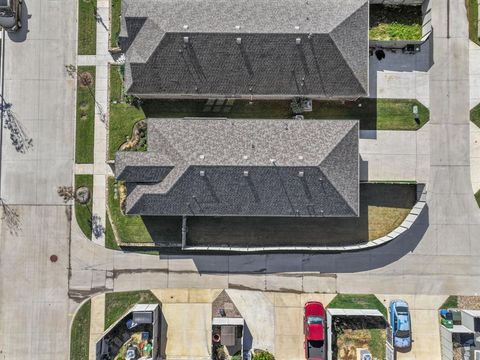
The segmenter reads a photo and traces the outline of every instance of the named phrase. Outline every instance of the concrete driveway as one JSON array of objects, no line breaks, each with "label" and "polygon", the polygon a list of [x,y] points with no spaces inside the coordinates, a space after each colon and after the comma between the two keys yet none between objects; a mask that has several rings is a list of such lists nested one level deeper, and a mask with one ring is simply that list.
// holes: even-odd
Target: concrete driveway
[{"label": "concrete driveway", "polygon": [[171,289],[163,290],[151,290],[162,302],[162,334],[166,334],[161,338],[161,353],[166,359],[171,360],[189,359],[190,360],[210,360],[211,356],[212,302],[219,293],[219,290]]},{"label": "concrete driveway", "polygon": [[409,305],[411,318],[412,330],[412,337],[413,341],[411,351],[404,353],[397,352],[397,360],[412,360],[435,359],[441,359],[441,354],[440,335],[438,314],[437,312],[442,303],[446,300],[445,296],[408,295],[407,295],[377,295],[378,298],[383,301],[384,305],[388,308],[389,302],[394,299],[401,299],[406,300]]}]

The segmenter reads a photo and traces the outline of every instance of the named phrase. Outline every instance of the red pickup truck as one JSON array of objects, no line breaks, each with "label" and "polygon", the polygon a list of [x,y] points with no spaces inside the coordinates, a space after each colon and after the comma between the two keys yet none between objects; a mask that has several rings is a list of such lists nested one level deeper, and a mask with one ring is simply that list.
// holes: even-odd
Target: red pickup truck
[{"label": "red pickup truck", "polygon": [[305,358],[308,360],[325,360],[325,310],[323,306],[320,302],[311,302],[307,302],[304,307],[304,330],[305,340],[304,344],[305,352]]}]

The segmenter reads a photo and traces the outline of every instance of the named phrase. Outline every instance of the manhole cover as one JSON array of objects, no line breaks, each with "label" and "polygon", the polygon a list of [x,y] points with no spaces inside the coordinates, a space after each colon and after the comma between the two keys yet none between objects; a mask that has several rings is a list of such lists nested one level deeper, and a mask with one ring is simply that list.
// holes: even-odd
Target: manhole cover
[{"label": "manhole cover", "polygon": [[54,263],[57,262],[58,258],[58,256],[56,255],[51,255],[50,257],[50,261]]}]

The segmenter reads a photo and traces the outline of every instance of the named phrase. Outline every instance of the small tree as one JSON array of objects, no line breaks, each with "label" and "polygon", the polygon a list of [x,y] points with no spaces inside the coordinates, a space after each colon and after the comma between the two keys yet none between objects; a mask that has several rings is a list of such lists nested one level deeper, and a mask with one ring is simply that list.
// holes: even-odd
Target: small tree
[{"label": "small tree", "polygon": [[253,360],[275,360],[274,356],[270,353],[267,351],[260,351],[253,356]]}]

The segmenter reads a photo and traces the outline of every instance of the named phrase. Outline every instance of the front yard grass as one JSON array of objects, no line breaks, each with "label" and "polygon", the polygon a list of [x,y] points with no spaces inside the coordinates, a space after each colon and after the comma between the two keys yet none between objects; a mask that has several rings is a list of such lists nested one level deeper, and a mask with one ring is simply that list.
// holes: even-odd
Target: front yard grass
[{"label": "front yard grass", "polygon": [[107,214],[106,216],[106,220],[105,239],[105,247],[109,249],[116,250],[120,250],[120,248],[117,243],[115,237],[109,216]]},{"label": "front yard grass", "polygon": [[77,312],[73,320],[71,329],[70,346],[70,360],[89,360],[89,342],[90,328],[91,306],[91,300],[86,301]]},{"label": "front yard grass", "polygon": [[[76,163],[93,163],[94,157],[94,131],[95,109],[95,97],[94,93],[95,85],[95,66],[79,66],[77,70],[77,89],[76,112],[76,138],[75,155]],[[90,74],[87,76],[91,77],[91,84],[87,85],[83,84],[81,79],[83,75],[81,74]]]},{"label": "front yard grass", "polygon": [[153,242],[152,238],[145,225],[142,217],[137,215],[124,215],[121,210],[118,195],[115,199],[115,192],[116,182],[113,177],[108,177],[108,205],[112,218],[110,219],[116,230],[120,239],[125,242],[142,243],[149,243]]},{"label": "front yard grass", "polygon": [[78,54],[83,55],[96,55],[96,19],[95,15],[97,6],[97,0],[78,0],[79,7],[78,16]]},{"label": "front yard grass", "polygon": [[110,40],[110,44],[111,48],[114,48],[118,46],[118,39],[120,31],[120,27],[121,5],[121,0],[111,0],[111,21]]},{"label": "front yard grass", "polygon": [[480,40],[478,34],[478,0],[466,0],[467,15],[469,23],[469,36],[470,40],[474,42],[479,45],[480,45]]},{"label": "front yard grass", "polygon": [[151,304],[160,304],[158,299],[151,291],[148,290],[144,291],[115,292],[105,293],[105,323],[104,328],[107,329],[121,317],[126,312],[133,306],[138,303]]},{"label": "front yard grass", "polygon": [[480,207],[480,190],[475,194],[475,198],[479,207]]},{"label": "front yard grass", "polygon": [[376,5],[372,4],[370,7],[370,25],[369,36],[370,40],[421,40],[422,34],[422,11],[421,6],[396,6]]},{"label": "front yard grass", "polygon": [[89,189],[90,193],[90,198],[87,204],[81,204],[75,200],[75,215],[77,223],[82,231],[89,240],[92,236],[92,208],[93,186],[93,175],[75,175],[75,190],[80,187],[85,186]]},{"label": "front yard grass", "polygon": [[380,311],[386,319],[388,319],[387,310],[383,304],[375,295],[371,294],[339,294],[329,303],[328,308],[359,309],[376,309]]},{"label": "front yard grass", "polygon": [[480,127],[480,104],[479,104],[474,107],[474,108],[470,110],[470,119],[476,126]]}]

